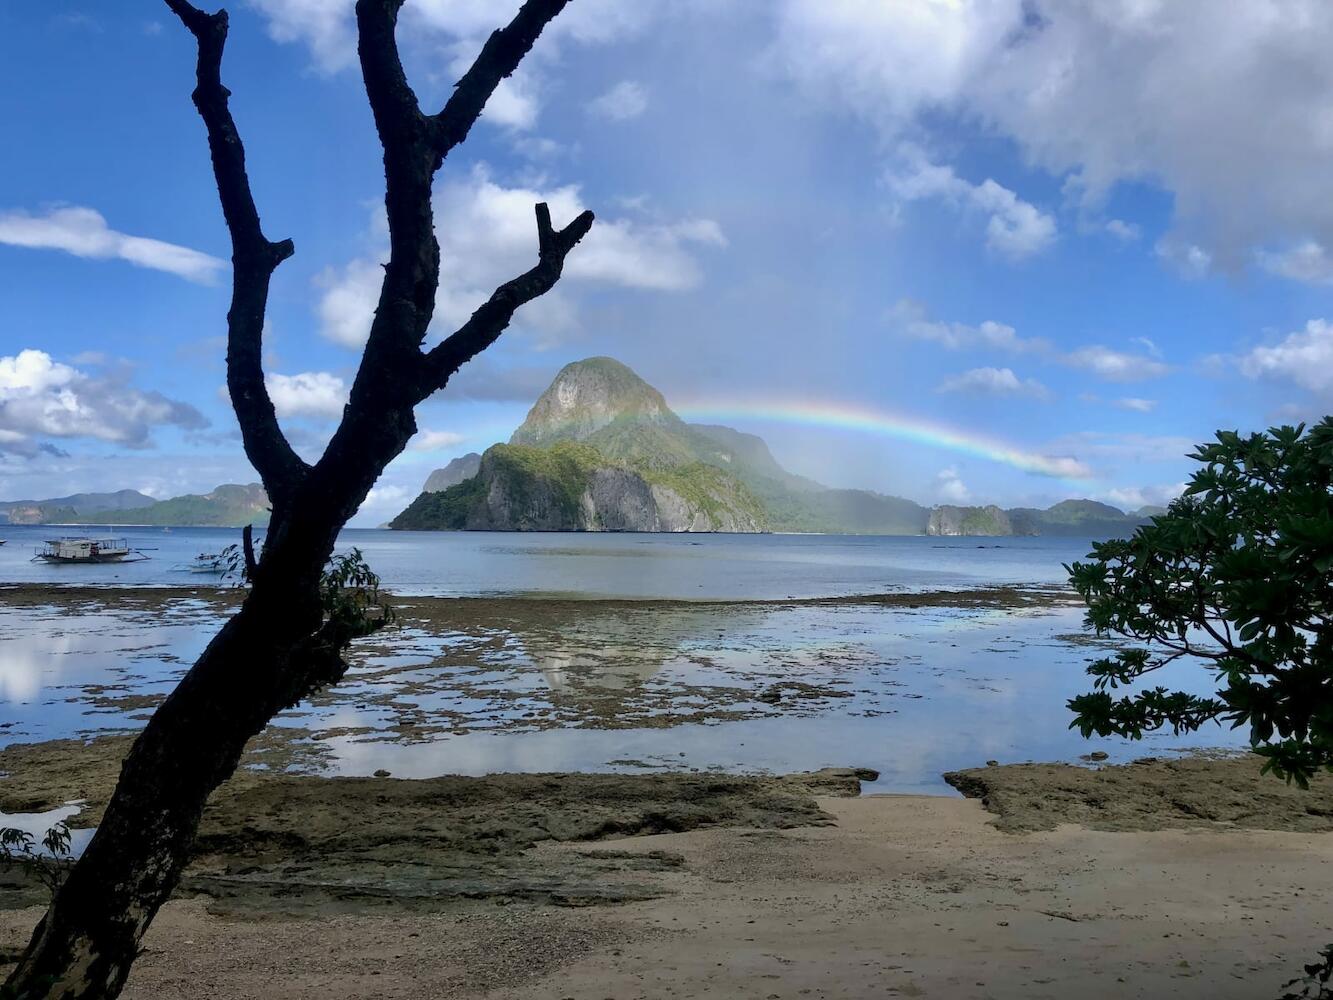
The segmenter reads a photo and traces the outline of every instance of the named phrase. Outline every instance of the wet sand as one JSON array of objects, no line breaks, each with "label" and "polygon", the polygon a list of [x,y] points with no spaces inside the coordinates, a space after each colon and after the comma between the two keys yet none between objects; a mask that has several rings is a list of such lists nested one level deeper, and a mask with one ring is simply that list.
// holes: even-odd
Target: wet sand
[{"label": "wet sand", "polygon": [[[1321,781],[1307,794],[1257,776],[1258,761],[1242,758],[1099,768],[996,767],[972,775],[997,815],[973,798],[854,795],[859,775],[854,770],[773,778],[708,775],[508,775],[420,780],[334,779],[246,771],[222,790],[206,816],[197,857],[182,892],[155,922],[125,996],[310,998],[815,997],[1274,997],[1284,977],[1333,937],[1333,783]],[[0,807],[43,806],[75,790],[93,797],[118,749],[108,742],[90,755],[68,746],[14,748],[0,759]],[[40,910],[0,909],[0,953],[18,949]],[[1226,804],[1261,779],[1282,789],[1239,817]],[[0,898],[15,907],[23,894],[11,881]],[[1033,801],[1044,802],[1040,825],[1031,819]]]}]

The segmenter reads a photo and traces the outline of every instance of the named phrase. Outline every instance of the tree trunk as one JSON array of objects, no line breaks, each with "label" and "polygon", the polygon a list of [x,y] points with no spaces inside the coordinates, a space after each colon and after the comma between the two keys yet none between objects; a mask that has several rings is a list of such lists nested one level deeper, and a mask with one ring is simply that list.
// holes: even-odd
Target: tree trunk
[{"label": "tree trunk", "polygon": [[194,102],[206,126],[215,177],[233,248],[233,296],[228,318],[228,387],[247,455],[260,474],[273,506],[271,522],[247,599],[153,716],[129,753],[100,826],[57,893],[0,998],[110,1000],[119,995],[148,925],[180,881],[208,795],[234,772],[246,743],[279,712],[342,676],[349,624],[324,612],[320,579],[339,532],[357,510],[387,464],[401,453],[416,430],[413,407],[444,386],[458,368],[498,339],[520,306],[547,292],[559,279],[565,259],[593,224],[591,211],[556,231],[546,205],[536,205],[538,263],[499,287],[467,322],[427,353],[422,348],[433,311],[439,264],[431,206],[432,180],[450,150],[464,140],[500,81],[509,76],[568,0],[526,0],[509,25],[494,31],[440,113],[424,115],[402,71],[394,35],[401,0],[356,0],[361,67],[384,153],[391,253],[369,338],[342,420],[319,462],[308,466],[283,436],[262,371],[262,335],[271,275],[294,250],[292,242],[266,239],[249,186],[243,148],[220,76],[228,25],[226,11],[206,14],[187,0],[164,0],[198,42]]},{"label": "tree trunk", "polygon": [[296,519],[324,512],[322,530],[290,532],[279,525],[259,564],[260,576],[241,609],[218,633],[179,685],[155,713],[125,759],[118,785],[88,849],[60,888],[4,990],[15,998],[112,998],[119,994],[150,919],[170,896],[186,863],[207,797],[236,767],[247,741],[266,726],[272,716],[297,702],[313,689],[338,679],[343,669],[340,650],[323,641],[320,635],[319,573],[332,550],[336,530],[327,511],[312,511],[303,503],[289,513]]}]

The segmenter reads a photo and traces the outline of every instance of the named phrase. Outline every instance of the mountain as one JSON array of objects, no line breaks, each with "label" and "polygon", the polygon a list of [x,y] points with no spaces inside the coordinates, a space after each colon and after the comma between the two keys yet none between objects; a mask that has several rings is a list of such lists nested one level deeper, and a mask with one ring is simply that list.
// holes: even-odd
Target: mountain
[{"label": "mountain", "polygon": [[473,478],[480,471],[481,455],[471,452],[450,461],[444,468],[433,471],[427,479],[423,487],[423,493],[441,492],[466,480]]},{"label": "mountain", "polygon": [[63,497],[38,500],[0,501],[0,523],[25,524],[37,524],[74,519],[80,515],[142,507],[154,504],[153,498],[137,491],[127,489],[106,493],[81,493]]},{"label": "mountain", "polygon": [[688,424],[672,411],[662,394],[621,362],[599,356],[565,366],[541,395],[508,443],[487,449],[470,477],[468,455],[431,474],[421,495],[389,525],[401,529],[686,531],[844,531],[921,534],[925,529],[929,511],[909,501],[858,490],[831,490],[782,468],[761,438],[721,426]]},{"label": "mountain", "polygon": [[557,440],[547,448],[509,444],[492,446],[482,457],[477,476],[444,491],[424,493],[390,523],[390,528],[414,530],[601,531],[704,531],[751,532],[767,530],[763,508],[744,486],[718,469],[699,463],[671,468],[639,468],[610,460],[595,448],[577,441]]},{"label": "mountain", "polygon": [[1147,522],[1148,515],[1142,511],[1127,513],[1110,505],[1087,499],[1072,499],[1059,502],[1046,509],[1030,508],[1001,509],[993,505],[981,507],[938,506],[932,512],[926,534],[935,535],[1044,535],[1086,537],[1110,537],[1128,535],[1136,527]]},{"label": "mountain", "polygon": [[103,511],[75,516],[65,523],[112,525],[195,526],[241,527],[247,524],[264,525],[269,519],[268,498],[262,486],[256,483],[245,485],[225,484],[204,495],[185,495],[134,508]]},{"label": "mountain", "polygon": [[783,469],[761,438],[725,426],[687,423],[672,411],[663,395],[621,362],[598,356],[563,367],[506,444],[493,445],[482,456],[466,455],[431,474],[421,495],[388,526],[417,530],[781,531],[872,534],[959,535],[1046,534],[1121,535],[1145,519],[1090,500],[1066,500],[1048,509],[940,506],[932,510],[908,500],[865,490],[829,488]]}]

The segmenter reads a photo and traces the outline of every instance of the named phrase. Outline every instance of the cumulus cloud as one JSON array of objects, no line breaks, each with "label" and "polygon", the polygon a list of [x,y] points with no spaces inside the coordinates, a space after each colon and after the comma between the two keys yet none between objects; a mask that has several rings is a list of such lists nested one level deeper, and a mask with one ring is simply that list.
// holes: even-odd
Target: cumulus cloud
[{"label": "cumulus cloud", "polygon": [[648,105],[647,91],[641,83],[631,80],[624,80],[587,104],[589,112],[598,117],[617,122],[630,120],[638,117],[644,113]]},{"label": "cumulus cloud", "polygon": [[970,491],[960,478],[956,468],[952,467],[942,470],[937,477],[937,493],[942,499],[954,503],[965,503],[971,496]]},{"label": "cumulus cloud", "polygon": [[19,247],[60,250],[82,258],[123,260],[138,266],[167,272],[197,283],[211,284],[226,266],[224,261],[193,249],[145,237],[131,236],[111,229],[102,214],[90,208],[75,206],[59,206],[39,215],[17,210],[0,213],[0,243]]},{"label": "cumulus cloud", "polygon": [[1107,221],[1104,226],[1105,231],[1122,242],[1126,243],[1133,242],[1139,239],[1141,235],[1141,228],[1136,224],[1127,222],[1120,219],[1114,218]]},{"label": "cumulus cloud", "polygon": [[1290,334],[1275,345],[1257,347],[1237,360],[1238,369],[1247,377],[1287,381],[1318,394],[1333,394],[1333,325],[1322,319],[1309,320],[1304,329]]},{"label": "cumulus cloud", "polygon": [[1333,259],[1322,244],[1312,240],[1307,240],[1282,251],[1261,250],[1256,253],[1256,260],[1263,269],[1271,273],[1294,280],[1312,284],[1333,284]]},{"label": "cumulus cloud", "polygon": [[1111,489],[1105,495],[1108,501],[1126,510],[1133,511],[1146,506],[1166,506],[1183,493],[1187,485],[1184,481],[1170,484],[1142,487],[1127,487]]},{"label": "cumulus cloud", "polygon": [[1078,349],[1063,356],[1063,361],[1070,366],[1089,371],[1098,377],[1108,381],[1119,382],[1141,381],[1162,376],[1169,371],[1169,367],[1161,361],[1151,357],[1122,352],[1100,345],[1095,345]]},{"label": "cumulus cloud", "polygon": [[980,367],[972,369],[944,381],[938,388],[938,392],[956,392],[975,395],[1024,396],[1040,399],[1049,398],[1049,390],[1042,384],[1034,379],[1021,379],[1009,368]]},{"label": "cumulus cloud", "polygon": [[[488,170],[479,166],[467,176],[442,184],[435,201],[441,252],[441,282],[436,301],[436,325],[449,331],[464,321],[500,284],[536,264],[535,203],[547,201],[557,226],[569,222],[585,209],[576,185],[544,189],[523,186],[507,187],[493,180]],[[698,286],[704,275],[695,255],[696,249],[724,247],[727,241],[717,223],[706,218],[653,222],[600,218],[566,263],[561,288],[521,308],[521,322],[553,338],[577,327],[576,308],[569,297],[573,288],[581,284],[674,292]],[[365,343],[383,275],[377,258],[366,258],[325,273],[320,280],[325,290],[318,308],[324,334],[333,341],[354,347]]]},{"label": "cumulus cloud", "polygon": [[1117,183],[1152,183],[1173,194],[1175,235],[1216,258],[1239,263],[1252,247],[1281,245],[1303,237],[1333,247],[1333,200],[1325,196],[1333,138],[1326,95],[1333,91],[1333,60],[1328,60],[1326,40],[1333,35],[1333,6],[1322,0],[1263,0],[1225,5],[1209,0],[928,0],[905,3],[830,3],[825,0],[783,0],[777,7],[777,34],[771,60],[810,94],[860,114],[890,138],[918,140],[944,115],[969,121],[1015,142],[1025,160],[1054,175],[1071,178],[1080,201],[1095,209]]},{"label": "cumulus cloud", "polygon": [[1155,255],[1165,262],[1181,276],[1188,279],[1199,279],[1208,275],[1213,263],[1213,255],[1197,244],[1170,239],[1158,240],[1154,248]]},{"label": "cumulus cloud", "polygon": [[[269,34],[277,41],[306,44],[317,66],[324,72],[336,72],[353,65],[356,60],[354,0],[249,0],[267,18]],[[399,36],[404,45],[462,41],[471,44],[473,56],[490,33],[501,26],[517,11],[517,4],[510,7],[485,0],[415,0],[403,7]],[[638,0],[628,4],[620,0],[580,0],[556,18],[543,33],[542,44],[548,48],[570,41],[588,44],[607,42],[640,31],[656,13],[660,0]]]},{"label": "cumulus cloud", "polygon": [[96,377],[55,360],[45,352],[27,348],[16,355],[0,357],[0,450],[26,454],[53,450],[39,438],[89,438],[136,447],[147,447],[153,427],[171,424],[188,430],[207,427],[207,420],[191,405],[172,400],[157,392],[136,390],[119,377],[103,376]]},{"label": "cumulus cloud", "polygon": [[890,171],[885,178],[890,190],[904,202],[938,197],[965,210],[973,210],[986,217],[986,244],[988,248],[1011,259],[1017,260],[1036,254],[1050,245],[1056,238],[1057,228],[1054,218],[1021,199],[1012,191],[989,178],[978,184],[973,184],[958,176],[950,166],[918,161],[902,171]]},{"label": "cumulus cloud", "polygon": [[1039,338],[1023,338],[1018,336],[1014,327],[993,321],[987,320],[975,326],[954,322],[945,322],[932,319],[923,304],[909,299],[902,299],[889,310],[889,320],[906,335],[915,339],[937,343],[952,350],[981,346],[1014,352],[1047,351],[1051,345]]},{"label": "cumulus cloud", "polygon": [[266,376],[266,384],[275,409],[279,417],[301,416],[336,419],[341,417],[348,395],[348,389],[342,378],[327,372],[304,372],[291,375],[273,374]]}]

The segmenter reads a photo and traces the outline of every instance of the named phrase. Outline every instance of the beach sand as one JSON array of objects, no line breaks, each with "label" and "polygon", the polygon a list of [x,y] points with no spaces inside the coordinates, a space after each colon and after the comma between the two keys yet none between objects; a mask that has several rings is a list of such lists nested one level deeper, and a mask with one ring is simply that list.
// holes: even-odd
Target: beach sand
[{"label": "beach sand", "polygon": [[[186,891],[208,894],[169,903],[153,925],[126,992],[127,998],[386,998],[947,997],[952,998],[1269,997],[1333,935],[1333,788],[1304,793],[1268,778],[1274,795],[1257,800],[1235,793],[1258,779],[1254,760],[1143,763],[1126,768],[987,768],[971,772],[970,790],[1001,811],[998,817],[975,798],[855,796],[855,772],[763,779],[721,776],[518,776],[402,782],[245,775],[214,807]],[[403,873],[462,857],[487,885],[472,888]],[[40,909],[0,910],[0,951],[20,948]],[[367,830],[379,825],[382,893],[345,875],[367,868]],[[270,835],[266,852],[244,843],[267,821],[271,831],[294,824],[304,848]],[[371,819],[344,839],[335,830],[349,795]],[[33,792],[1,779],[1,799]],[[541,873],[561,890],[529,892]],[[62,792],[56,764],[40,779]],[[685,830],[624,837],[636,828]],[[558,836],[598,839],[542,840],[545,826]],[[476,819],[494,817],[500,838]],[[1129,809],[1113,805],[1131,787]],[[423,814],[441,825],[423,832]],[[347,891],[330,890],[336,874]]]}]

